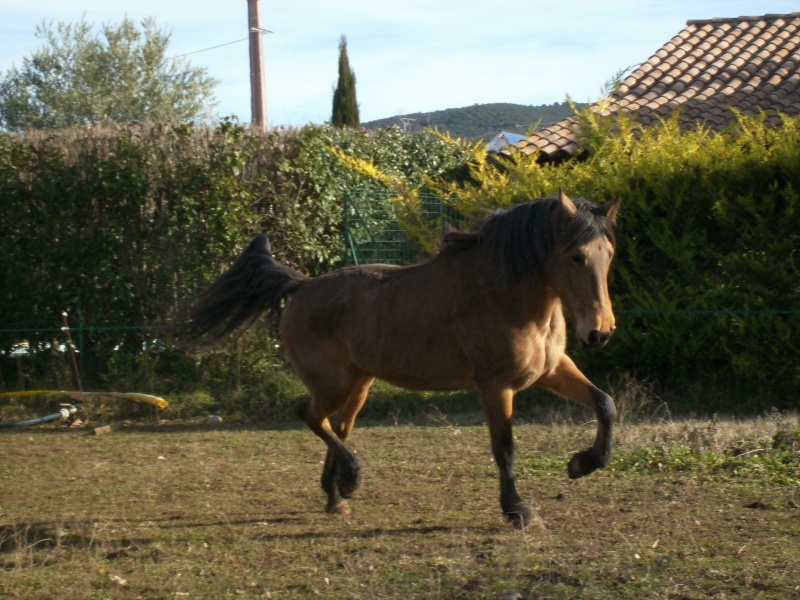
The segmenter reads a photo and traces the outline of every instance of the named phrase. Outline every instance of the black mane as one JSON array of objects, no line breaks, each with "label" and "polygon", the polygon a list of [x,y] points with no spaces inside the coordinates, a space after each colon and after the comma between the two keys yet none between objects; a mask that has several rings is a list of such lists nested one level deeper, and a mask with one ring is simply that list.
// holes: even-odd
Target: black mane
[{"label": "black mane", "polygon": [[507,209],[497,209],[481,222],[475,232],[452,231],[445,234],[441,254],[455,254],[467,248],[477,246],[494,261],[502,285],[512,285],[527,277],[537,278],[556,252],[560,250],[567,253],[601,236],[606,237],[615,245],[615,238],[612,225],[596,205],[582,198],[571,199],[579,211],[573,216],[567,218],[560,209],[561,202],[558,197],[532,200]]}]

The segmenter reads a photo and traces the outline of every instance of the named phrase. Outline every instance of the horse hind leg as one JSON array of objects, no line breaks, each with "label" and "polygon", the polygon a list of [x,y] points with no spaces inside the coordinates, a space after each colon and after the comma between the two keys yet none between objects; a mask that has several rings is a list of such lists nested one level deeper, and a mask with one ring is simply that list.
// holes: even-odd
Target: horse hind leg
[{"label": "horse hind leg", "polygon": [[334,395],[316,394],[302,402],[298,409],[298,414],[314,433],[326,443],[327,451],[320,484],[328,497],[326,512],[333,514],[344,514],[350,512],[345,502],[359,488],[361,481],[361,461],[343,444],[354,426],[355,418],[366,400],[373,377],[359,377],[353,384],[348,392]]},{"label": "horse hind leg", "polygon": [[346,490],[357,487],[360,479],[361,464],[357,457],[345,446],[343,442],[334,431],[329,419],[324,413],[320,414],[316,408],[317,403],[314,397],[304,399],[298,408],[298,415],[309,427],[312,431],[327,444],[327,453],[321,481],[322,486],[328,497],[326,512],[333,514],[340,514],[348,512],[339,489],[341,481],[347,482]]},{"label": "horse hind leg", "polygon": [[[354,427],[356,418],[361,409],[365,403],[374,378],[365,375],[356,382],[344,406],[332,419],[332,428],[341,441],[345,442]],[[347,472],[340,472],[337,466],[336,454],[329,452],[331,459],[331,472],[328,477],[333,481],[342,498],[349,499],[352,495],[361,485],[361,475],[359,470],[354,477],[348,477]],[[323,480],[326,475],[323,471]]]},{"label": "horse hind leg", "polygon": [[[349,514],[350,510],[348,505],[345,501],[351,496],[344,496],[339,490],[339,483],[341,470],[335,456],[329,448],[327,451],[321,479],[321,486],[327,497],[326,512],[330,514]],[[356,485],[360,485],[360,473],[356,477]],[[360,471],[360,462],[358,468]]]}]

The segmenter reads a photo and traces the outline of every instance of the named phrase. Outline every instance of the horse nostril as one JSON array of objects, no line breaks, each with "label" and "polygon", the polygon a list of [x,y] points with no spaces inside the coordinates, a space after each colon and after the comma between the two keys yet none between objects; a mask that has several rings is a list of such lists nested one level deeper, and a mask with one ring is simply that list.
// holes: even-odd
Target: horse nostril
[{"label": "horse nostril", "polygon": [[588,340],[589,346],[594,347],[600,347],[605,345],[611,337],[612,331],[606,332],[602,332],[598,330],[592,330],[588,336]]}]

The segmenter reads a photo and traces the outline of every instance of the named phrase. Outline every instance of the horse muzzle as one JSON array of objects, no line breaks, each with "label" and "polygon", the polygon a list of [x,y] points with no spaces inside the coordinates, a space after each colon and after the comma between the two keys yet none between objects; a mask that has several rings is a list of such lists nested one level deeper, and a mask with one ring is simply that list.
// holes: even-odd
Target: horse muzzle
[{"label": "horse muzzle", "polygon": [[587,340],[582,340],[584,347],[591,348],[600,348],[605,346],[610,339],[614,331],[613,328],[605,332],[595,329],[590,331]]}]

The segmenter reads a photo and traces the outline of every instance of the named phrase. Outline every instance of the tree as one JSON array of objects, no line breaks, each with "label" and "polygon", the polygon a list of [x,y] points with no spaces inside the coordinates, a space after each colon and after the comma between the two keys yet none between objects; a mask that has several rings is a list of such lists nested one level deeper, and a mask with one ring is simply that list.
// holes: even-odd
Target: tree
[{"label": "tree", "polygon": [[158,27],[154,18],[143,19],[139,27],[127,16],[119,25],[103,24],[100,35],[93,33],[94,26],[83,20],[77,24],[59,23],[54,30],[52,22],[37,26],[36,36],[44,41],[44,45],[31,55],[23,58],[21,68],[12,67],[0,81],[0,126],[6,129],[48,128],[130,121],[155,122],[202,120],[211,116],[211,111],[216,104],[213,94],[217,81],[208,76],[206,69],[191,66],[184,60],[165,57],[171,34]]},{"label": "tree", "polygon": [[347,52],[347,41],[344,35],[340,38],[339,49],[338,81],[333,98],[332,125],[338,127],[352,127],[356,128],[360,126],[359,115],[359,109],[356,97],[356,76],[350,67]]}]

